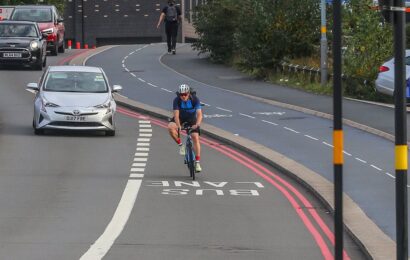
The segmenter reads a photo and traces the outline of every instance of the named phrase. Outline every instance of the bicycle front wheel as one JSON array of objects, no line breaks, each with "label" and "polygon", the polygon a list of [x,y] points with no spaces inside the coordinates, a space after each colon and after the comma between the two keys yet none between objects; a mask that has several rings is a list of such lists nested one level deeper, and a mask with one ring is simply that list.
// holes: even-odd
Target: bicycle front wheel
[{"label": "bicycle front wheel", "polygon": [[192,146],[188,145],[187,146],[186,152],[187,156],[187,165],[189,170],[190,176],[191,177],[195,180],[195,171],[194,158],[192,150]]}]

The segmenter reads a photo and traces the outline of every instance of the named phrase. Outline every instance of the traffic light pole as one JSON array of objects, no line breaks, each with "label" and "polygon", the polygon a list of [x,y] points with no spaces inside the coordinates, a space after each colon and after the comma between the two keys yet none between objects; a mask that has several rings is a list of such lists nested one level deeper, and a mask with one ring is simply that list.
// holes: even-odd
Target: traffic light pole
[{"label": "traffic light pole", "polygon": [[342,115],[342,83],[341,79],[342,71],[341,42],[342,44],[341,13],[341,0],[336,0],[332,2],[334,6],[333,17],[334,21],[333,28],[333,58],[334,62],[333,67],[333,98],[334,122],[333,131],[334,153],[333,157],[334,169],[334,184],[335,230],[335,260],[343,260],[343,174],[343,138]]},{"label": "traffic light pole", "polygon": [[406,123],[406,97],[405,93],[406,87],[405,43],[405,13],[404,0],[394,0],[394,6],[389,9],[393,12],[394,35],[394,46],[395,52],[394,56],[395,62],[395,98],[395,163],[396,185],[396,238],[397,248],[396,252],[398,260],[408,259],[408,219],[407,196],[407,175],[408,163],[407,161],[408,155]]}]

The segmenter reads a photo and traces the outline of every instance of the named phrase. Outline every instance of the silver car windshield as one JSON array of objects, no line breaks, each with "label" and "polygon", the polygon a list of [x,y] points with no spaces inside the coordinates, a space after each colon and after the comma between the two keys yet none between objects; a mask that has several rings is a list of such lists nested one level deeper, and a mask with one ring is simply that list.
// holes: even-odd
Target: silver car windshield
[{"label": "silver car windshield", "polygon": [[51,10],[49,9],[15,9],[15,10],[11,18],[11,20],[20,21],[24,21],[43,22],[52,22],[52,17]]},{"label": "silver car windshield", "polygon": [[38,37],[37,31],[34,25],[30,24],[0,24],[0,37]]},{"label": "silver car windshield", "polygon": [[43,91],[60,92],[68,92],[91,93],[104,93],[108,92],[108,88],[103,73],[87,72],[52,72],[48,73],[44,86]]}]

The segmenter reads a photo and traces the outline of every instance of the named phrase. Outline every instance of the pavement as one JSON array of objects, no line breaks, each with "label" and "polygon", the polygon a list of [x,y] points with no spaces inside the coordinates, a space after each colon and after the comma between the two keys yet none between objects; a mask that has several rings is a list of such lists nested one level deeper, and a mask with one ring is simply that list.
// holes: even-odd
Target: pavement
[{"label": "pavement", "polygon": [[[298,90],[282,87],[251,79],[245,75],[225,66],[209,64],[206,59],[200,58],[187,45],[178,49],[178,56],[163,56],[162,63],[185,76],[207,84],[246,95],[265,102],[285,105],[289,108],[323,117],[330,117],[332,106],[330,97],[311,94]],[[298,163],[264,146],[239,136],[235,136],[230,133],[210,125],[204,124],[203,129],[206,134],[235,146],[278,168],[304,184],[326,204],[329,208],[333,210],[333,184],[318,174]],[[393,259],[395,255],[395,242],[380,230],[366,215],[349,196],[344,195],[344,222],[347,230],[370,257],[374,259]],[[351,124],[387,138],[391,138],[392,129],[388,127],[389,121],[393,120],[392,109],[381,106],[349,100],[345,100],[345,116]],[[160,118],[169,118],[170,112],[135,101],[118,95],[117,100],[121,105],[137,111],[141,111]],[[85,63],[88,57],[104,50],[98,49],[77,57],[73,62],[77,64]],[[379,120],[385,116],[387,120]],[[286,97],[293,97],[290,101]],[[252,88],[248,87],[252,82]]]}]

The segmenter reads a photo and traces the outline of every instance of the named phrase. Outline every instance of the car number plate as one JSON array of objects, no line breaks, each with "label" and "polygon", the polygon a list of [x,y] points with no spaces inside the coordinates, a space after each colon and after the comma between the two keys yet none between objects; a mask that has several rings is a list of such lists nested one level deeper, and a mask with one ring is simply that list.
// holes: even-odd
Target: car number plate
[{"label": "car number plate", "polygon": [[66,120],[71,121],[85,121],[86,119],[86,117],[84,116],[66,116]]},{"label": "car number plate", "polygon": [[22,56],[22,54],[20,53],[3,53],[3,57],[6,58],[21,58]]}]

